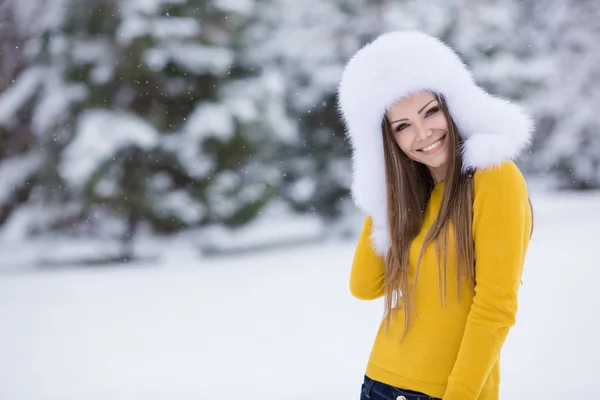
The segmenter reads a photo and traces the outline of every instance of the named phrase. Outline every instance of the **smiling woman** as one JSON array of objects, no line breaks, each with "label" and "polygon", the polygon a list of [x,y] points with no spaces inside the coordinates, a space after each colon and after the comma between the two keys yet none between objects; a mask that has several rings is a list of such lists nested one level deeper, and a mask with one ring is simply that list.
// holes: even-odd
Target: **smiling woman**
[{"label": "smiling woman", "polygon": [[[356,298],[368,300],[384,296],[385,310],[366,370],[361,399],[381,400],[388,399],[498,400],[500,375],[499,356],[509,329],[516,321],[517,295],[533,222],[525,180],[513,160],[529,143],[532,126],[530,118],[516,105],[489,95],[475,84],[461,60],[451,49],[437,39],[418,32],[394,32],[383,35],[357,52],[345,68],[339,90],[340,108],[352,146],[354,170],[352,194],[357,205],[367,214],[355,252],[350,278],[350,290]],[[401,59],[388,54],[402,54]]]},{"label": "smiling woman", "polygon": [[[426,165],[437,183],[442,182],[445,177],[449,150],[446,139],[448,132],[448,121],[441,109],[441,102],[432,92],[425,91],[414,95],[410,96],[392,106],[386,117],[386,122],[391,130],[391,134],[401,151],[412,160]],[[393,121],[389,124],[387,120]]]}]

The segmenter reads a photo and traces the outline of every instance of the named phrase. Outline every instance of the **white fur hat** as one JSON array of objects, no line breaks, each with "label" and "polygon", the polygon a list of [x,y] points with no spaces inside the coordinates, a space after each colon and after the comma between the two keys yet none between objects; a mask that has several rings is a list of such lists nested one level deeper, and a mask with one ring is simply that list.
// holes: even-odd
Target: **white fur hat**
[{"label": "white fur hat", "polygon": [[486,168],[506,160],[515,159],[529,143],[533,126],[532,120],[520,107],[489,94],[475,83],[470,73],[457,54],[437,38],[415,31],[398,31],[383,34],[359,50],[350,60],[344,70],[338,93],[339,107],[352,150],[353,173],[352,196],[356,205],[373,218],[372,238],[376,252],[381,255],[386,254],[390,244],[387,232],[385,172],[381,123],[387,109],[404,97],[425,90],[443,95],[451,115],[464,139],[463,160],[465,168]]}]

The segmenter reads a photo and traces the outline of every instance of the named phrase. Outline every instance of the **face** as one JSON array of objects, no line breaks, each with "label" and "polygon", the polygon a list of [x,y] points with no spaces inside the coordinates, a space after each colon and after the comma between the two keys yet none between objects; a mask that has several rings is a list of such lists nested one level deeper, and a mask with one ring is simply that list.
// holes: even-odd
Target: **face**
[{"label": "face", "polygon": [[447,120],[435,95],[427,90],[402,99],[390,108],[387,114],[394,140],[402,151],[411,159],[427,166],[432,173],[436,182],[440,182],[444,179],[449,155],[449,132]]}]

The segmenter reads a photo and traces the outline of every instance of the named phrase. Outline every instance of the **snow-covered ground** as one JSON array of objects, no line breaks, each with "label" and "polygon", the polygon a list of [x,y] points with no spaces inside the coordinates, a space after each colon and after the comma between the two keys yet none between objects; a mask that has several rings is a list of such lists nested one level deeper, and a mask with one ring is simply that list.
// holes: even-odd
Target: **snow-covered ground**
[{"label": "snow-covered ground", "polygon": [[[363,302],[352,298],[347,287],[354,242],[329,241],[291,249],[214,258],[199,258],[182,248],[157,263],[122,266],[68,267],[42,271],[6,269],[0,272],[0,400],[132,399],[293,399],[336,400],[357,399],[365,365],[383,306],[381,301]],[[599,399],[600,389],[596,382],[600,374],[600,335],[598,283],[600,279],[597,231],[600,220],[600,194],[547,196],[532,196],[536,210],[535,231],[526,266],[517,326],[512,330],[503,352],[502,399]]]}]

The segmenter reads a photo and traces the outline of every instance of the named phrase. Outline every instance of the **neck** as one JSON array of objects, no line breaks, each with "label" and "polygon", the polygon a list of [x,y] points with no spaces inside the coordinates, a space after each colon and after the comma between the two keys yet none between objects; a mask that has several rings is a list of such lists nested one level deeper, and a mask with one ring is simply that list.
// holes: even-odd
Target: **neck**
[{"label": "neck", "polygon": [[446,173],[446,166],[443,166],[439,167],[434,167],[436,168],[429,167],[430,172],[433,178],[436,185],[444,182]]}]

